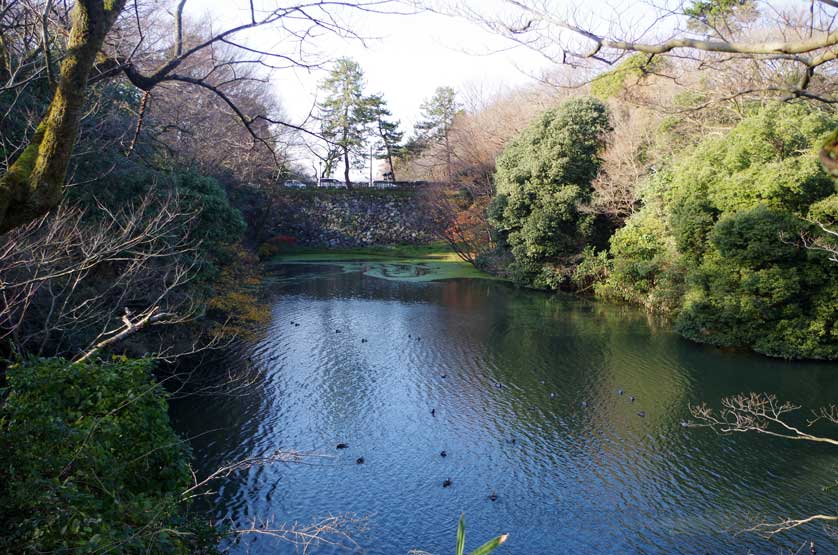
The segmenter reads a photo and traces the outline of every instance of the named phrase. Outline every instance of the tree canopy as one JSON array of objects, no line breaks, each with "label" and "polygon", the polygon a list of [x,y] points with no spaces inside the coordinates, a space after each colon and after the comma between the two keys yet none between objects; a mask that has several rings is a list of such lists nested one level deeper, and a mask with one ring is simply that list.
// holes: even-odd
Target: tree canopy
[{"label": "tree canopy", "polygon": [[587,241],[595,238],[597,225],[595,216],[580,211],[580,206],[590,200],[593,180],[596,176],[600,165],[600,154],[609,125],[607,110],[603,103],[593,98],[586,97],[568,100],[555,109],[548,110],[510,143],[498,159],[496,179],[497,196],[488,211],[515,259],[511,272],[518,282],[542,288],[559,288],[569,279],[567,267],[569,258],[579,254]]},{"label": "tree canopy", "polygon": [[331,154],[327,156],[326,173],[330,173],[333,165],[338,157],[342,158],[344,165],[344,177],[347,188],[351,188],[350,171],[352,167],[363,166],[365,155],[363,149],[369,134],[369,126],[379,117],[372,110],[364,91],[365,84],[363,72],[359,64],[348,58],[340,58],[335,62],[334,66],[320,87],[326,96],[318,105],[322,136],[329,142]]}]

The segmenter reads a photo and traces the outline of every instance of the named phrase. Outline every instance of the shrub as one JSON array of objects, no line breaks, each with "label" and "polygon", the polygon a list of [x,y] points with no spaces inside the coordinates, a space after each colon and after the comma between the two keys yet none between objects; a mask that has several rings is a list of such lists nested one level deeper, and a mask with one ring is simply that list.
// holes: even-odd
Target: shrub
[{"label": "shrub", "polygon": [[690,339],[719,346],[746,347],[775,357],[838,359],[838,334],[835,330],[838,268],[824,253],[805,249],[799,237],[817,235],[817,229],[805,220],[816,220],[832,226],[838,213],[834,183],[817,161],[817,149],[824,135],[838,123],[823,111],[801,105],[772,104],[755,111],[722,137],[707,138],[657,176],[643,205],[612,238],[610,248],[611,261],[609,274],[596,285],[596,294],[645,305],[650,309],[676,314],[676,330]]},{"label": "shrub", "polygon": [[112,362],[71,364],[62,359],[41,359],[10,367],[7,373],[8,385],[5,402],[0,408],[0,460],[0,524],[5,532],[0,537],[0,551],[6,553],[61,552],[178,553],[214,553],[214,533],[210,527],[187,524],[179,494],[190,484],[189,451],[170,426],[164,393],[150,375],[150,361],[119,359]]},{"label": "shrub", "polygon": [[674,314],[681,305],[684,289],[685,267],[682,256],[678,252],[660,205],[656,203],[649,203],[628,220],[625,226],[616,232],[610,243],[610,270],[605,279],[595,285],[595,293],[602,298],[641,305],[649,310],[663,314]]},{"label": "shrub", "polygon": [[207,301],[207,315],[216,323],[212,331],[216,336],[231,335],[253,341],[270,321],[270,306],[260,300],[259,293],[262,283],[257,257],[242,247],[230,249],[230,261],[221,271],[215,284],[215,292]]}]

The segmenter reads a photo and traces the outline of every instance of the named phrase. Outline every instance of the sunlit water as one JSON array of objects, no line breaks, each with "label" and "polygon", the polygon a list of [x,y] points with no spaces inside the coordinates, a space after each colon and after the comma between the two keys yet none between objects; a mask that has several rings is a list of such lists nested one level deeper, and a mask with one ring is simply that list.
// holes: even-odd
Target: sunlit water
[{"label": "sunlit water", "polygon": [[[220,480],[208,502],[212,515],[243,527],[269,518],[274,525],[350,512],[367,518],[366,531],[354,534],[357,547],[320,546],[311,553],[351,552],[395,555],[419,548],[437,555],[454,554],[456,519],[466,513],[467,551],[500,532],[511,536],[498,555],[576,554],[775,553],[797,550],[806,539],[815,539],[821,553],[835,553],[835,540],[818,526],[767,540],[753,534],[735,534],[760,521],[836,510],[835,493],[822,489],[835,481],[838,457],[834,448],[748,435],[716,436],[711,430],[684,428],[689,404],[747,391],[768,391],[811,408],[838,400],[838,366],[829,364],[789,363],[747,354],[725,352],[690,344],[636,310],[562,296],[517,290],[505,284],[480,280],[413,283],[384,280],[334,266],[294,265],[278,269],[271,295],[272,321],[260,340],[197,369],[202,373],[257,374],[258,378],[232,395],[191,397],[174,403],[173,414],[179,432],[191,438],[199,471],[205,474],[227,462],[289,449],[330,455],[304,464],[258,466]],[[294,553],[294,547],[255,535],[231,547],[234,553]]]}]

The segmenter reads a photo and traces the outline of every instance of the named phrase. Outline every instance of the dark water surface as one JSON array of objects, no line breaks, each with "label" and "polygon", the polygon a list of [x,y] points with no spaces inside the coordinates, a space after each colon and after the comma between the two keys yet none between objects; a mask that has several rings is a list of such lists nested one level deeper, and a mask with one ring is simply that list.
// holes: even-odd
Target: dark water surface
[{"label": "dark water surface", "polygon": [[[312,450],[333,456],[307,464],[254,467],[220,481],[211,500],[212,514],[246,527],[252,519],[309,523],[314,517],[351,512],[368,517],[367,531],[356,536],[358,554],[403,555],[416,547],[438,555],[454,554],[456,519],[465,511],[468,551],[499,532],[511,534],[498,555],[577,554],[772,554],[797,550],[805,539],[816,539],[820,555],[838,552],[834,539],[817,526],[768,541],[752,534],[733,534],[761,520],[836,511],[835,493],[822,490],[835,479],[838,462],[834,448],[746,435],[719,437],[709,430],[682,428],[690,404],[741,392],[766,391],[811,408],[838,400],[838,368],[835,364],[789,363],[746,354],[722,352],[685,342],[638,311],[568,297],[516,290],[505,284],[479,280],[415,283],[382,280],[334,267],[295,265],[278,269],[272,295],[272,322],[261,338],[239,353],[229,352],[212,370],[260,372],[259,378],[238,396],[200,396],[177,401],[172,408],[178,430],[192,440],[199,472],[207,473],[224,463],[281,449]],[[263,538],[234,545],[233,553],[294,553],[294,547]],[[333,546],[321,546],[312,553],[340,552]],[[347,450],[334,449],[340,441],[350,444]]]}]

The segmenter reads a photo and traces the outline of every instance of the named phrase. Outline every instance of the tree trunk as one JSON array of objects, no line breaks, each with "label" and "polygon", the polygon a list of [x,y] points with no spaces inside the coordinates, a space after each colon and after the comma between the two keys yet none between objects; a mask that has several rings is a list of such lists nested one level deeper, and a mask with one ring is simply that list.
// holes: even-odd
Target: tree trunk
[{"label": "tree trunk", "polygon": [[345,165],[344,176],[347,189],[350,190],[352,189],[352,185],[350,179],[350,164],[349,149],[346,147],[344,147],[344,161]]},{"label": "tree trunk", "polygon": [[393,161],[392,154],[392,150],[389,144],[386,146],[388,163],[392,180],[394,183],[396,180],[396,176]]},{"label": "tree trunk", "polygon": [[127,0],[78,0],[73,8],[71,28],[65,57],[61,65],[57,87],[49,107],[28,145],[0,180],[0,233],[4,233],[39,217],[58,205],[62,197],[65,176],[78,133],[89,75],[106,36]]},{"label": "tree trunk", "polygon": [[448,134],[448,130],[446,128],[444,137],[446,160],[446,168],[447,180],[449,184],[452,183],[452,158],[451,151]]}]

